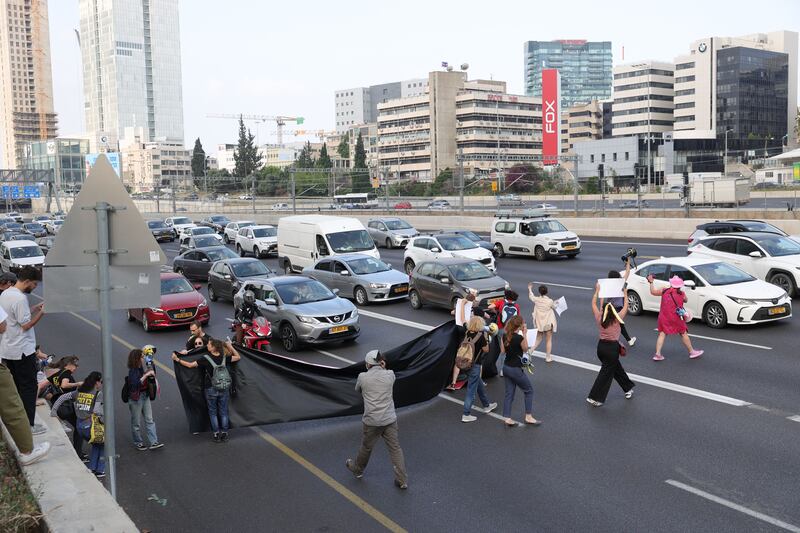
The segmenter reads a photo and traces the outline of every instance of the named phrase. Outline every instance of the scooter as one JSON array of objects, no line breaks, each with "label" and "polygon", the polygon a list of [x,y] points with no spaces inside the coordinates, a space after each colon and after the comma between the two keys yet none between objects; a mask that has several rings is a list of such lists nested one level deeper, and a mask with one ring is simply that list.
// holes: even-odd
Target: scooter
[{"label": "scooter", "polygon": [[[262,351],[267,351],[268,347],[270,343],[269,339],[271,336],[271,326],[269,322],[266,318],[260,316],[254,318],[250,324],[241,324],[244,333],[243,344],[246,348]],[[234,322],[231,327],[232,331],[236,329],[238,322]]]}]

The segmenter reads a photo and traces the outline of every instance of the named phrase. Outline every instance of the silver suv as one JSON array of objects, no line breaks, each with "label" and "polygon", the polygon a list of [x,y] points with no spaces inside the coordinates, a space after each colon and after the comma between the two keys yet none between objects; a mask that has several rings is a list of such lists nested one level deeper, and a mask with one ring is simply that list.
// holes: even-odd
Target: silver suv
[{"label": "silver suv", "polygon": [[321,344],[356,339],[360,333],[357,309],[353,303],[337,296],[338,290],[331,291],[318,281],[302,276],[281,276],[268,279],[253,279],[245,281],[234,297],[234,306],[242,305],[244,292],[250,290],[254,291],[257,306],[278,333],[285,350],[291,352],[298,350],[302,344]]},{"label": "silver suv", "polygon": [[472,290],[477,292],[477,302],[482,305],[487,305],[495,300],[503,298],[505,289],[509,288],[509,284],[502,278],[496,275],[480,262],[471,259],[453,258],[442,258],[420,262],[409,275],[409,297],[411,305],[414,309],[419,309],[424,305],[433,305],[453,309],[457,299],[466,296],[467,292]]},{"label": "silver suv", "polygon": [[402,219],[394,217],[383,217],[370,219],[367,225],[367,229],[377,247],[384,246],[388,249],[396,247],[405,247],[409,240],[420,234],[417,230],[407,222]]}]

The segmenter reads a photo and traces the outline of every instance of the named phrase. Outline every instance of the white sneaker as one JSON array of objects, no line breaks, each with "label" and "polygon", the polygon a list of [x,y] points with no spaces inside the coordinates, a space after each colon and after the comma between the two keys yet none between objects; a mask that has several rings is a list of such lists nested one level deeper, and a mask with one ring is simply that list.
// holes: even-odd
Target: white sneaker
[{"label": "white sneaker", "polygon": [[36,424],[35,422],[35,424],[31,426],[31,431],[33,435],[39,435],[43,434],[47,432],[47,426],[46,426],[42,424]]},{"label": "white sneaker", "polygon": [[473,422],[477,420],[477,417],[473,415],[463,415],[461,420],[464,424],[465,423]]},{"label": "white sneaker", "polygon": [[628,341],[628,345],[631,347],[633,347],[635,344],[637,340],[637,337],[634,336]]},{"label": "white sneaker", "polygon": [[627,400],[628,399],[632,399],[633,395],[633,388],[623,394]]},{"label": "white sneaker", "polygon": [[491,402],[488,406],[484,408],[484,412],[487,413],[489,413],[496,409],[498,406],[497,402]]},{"label": "white sneaker", "polygon": [[36,462],[45,457],[48,453],[50,449],[50,445],[49,442],[44,442],[35,446],[32,451],[28,454],[20,454],[20,462],[23,466],[27,466]]}]

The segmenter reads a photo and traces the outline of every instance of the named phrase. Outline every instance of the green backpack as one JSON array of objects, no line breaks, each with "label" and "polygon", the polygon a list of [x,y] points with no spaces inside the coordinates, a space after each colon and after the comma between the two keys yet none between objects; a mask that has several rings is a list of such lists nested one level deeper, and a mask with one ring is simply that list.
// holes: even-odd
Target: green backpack
[{"label": "green backpack", "polygon": [[212,366],[213,370],[211,378],[211,384],[214,389],[218,391],[225,391],[231,388],[232,382],[232,378],[230,373],[226,366],[225,356],[222,357],[222,364],[217,365],[209,355],[204,356]]}]

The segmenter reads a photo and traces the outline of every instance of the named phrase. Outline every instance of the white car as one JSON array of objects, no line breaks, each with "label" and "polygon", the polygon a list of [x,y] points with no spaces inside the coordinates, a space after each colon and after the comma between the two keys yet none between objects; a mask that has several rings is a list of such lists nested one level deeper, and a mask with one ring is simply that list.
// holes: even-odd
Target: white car
[{"label": "white car", "polygon": [[272,205],[272,210],[275,211],[287,210],[290,209],[289,205],[286,203],[277,203]]},{"label": "white car", "polygon": [[41,267],[44,262],[45,256],[38,244],[31,240],[15,240],[0,242],[0,266],[3,272],[17,271],[24,266],[31,266]]},{"label": "white car", "polygon": [[223,239],[226,244],[234,243],[238,234],[239,230],[245,227],[257,225],[254,221],[244,220],[230,222],[225,228],[223,234]]},{"label": "white car", "polygon": [[716,259],[692,255],[688,257],[663,258],[646,262],[632,271],[628,279],[628,301],[630,314],[638,315],[645,311],[659,312],[661,296],[651,295],[647,275],[653,275],[655,288],[666,288],[670,277],[677,276],[685,281],[684,291],[688,299],[684,306],[691,314],[713,328],[722,328],[728,325],[744,325],[788,319],[792,316],[791,298],[783,289],[754,277],[735,266]]},{"label": "white car", "polygon": [[524,216],[520,217],[503,215],[497,215],[492,226],[491,241],[496,256],[515,255],[533,256],[541,262],[551,257],[564,256],[568,258],[575,258],[581,252],[581,241],[575,233],[570,231],[557,220],[546,215],[540,216]]},{"label": "white car", "polygon": [[237,253],[243,257],[249,252],[258,258],[266,257],[271,253],[277,253],[278,240],[277,239],[277,227],[269,225],[255,225],[245,227],[239,230],[235,240]]},{"label": "white car", "polygon": [[51,220],[45,223],[44,225],[46,229],[49,234],[53,235],[57,234],[63,225],[65,220],[58,219],[54,219],[56,220]]},{"label": "white car", "polygon": [[165,219],[165,223],[168,227],[172,228],[177,239],[180,235],[184,228],[191,227],[195,226],[194,222],[187,217],[183,216],[177,216],[171,217]]},{"label": "white car", "polygon": [[194,237],[202,235],[213,235],[222,245],[223,241],[222,236],[216,233],[213,228],[206,226],[195,226],[189,227],[183,229],[180,236],[181,238],[189,236],[190,237]]},{"label": "white car", "polygon": [[560,209],[556,206],[552,204],[546,203],[541,203],[531,206],[531,209],[535,209],[542,210],[546,212],[554,212],[559,210]]},{"label": "white car", "polygon": [[763,280],[778,286],[791,296],[797,295],[800,284],[800,244],[792,238],[771,233],[757,232],[736,232],[738,233],[721,234],[705,237],[689,249],[691,256],[701,255],[730,263],[759,279]]},{"label": "white car", "polygon": [[462,234],[444,234],[415,237],[408,242],[404,254],[404,268],[406,273],[410,274],[416,265],[423,261],[439,258],[463,258],[477,260],[493,272],[496,270],[495,260],[491,251],[481,247]]}]

